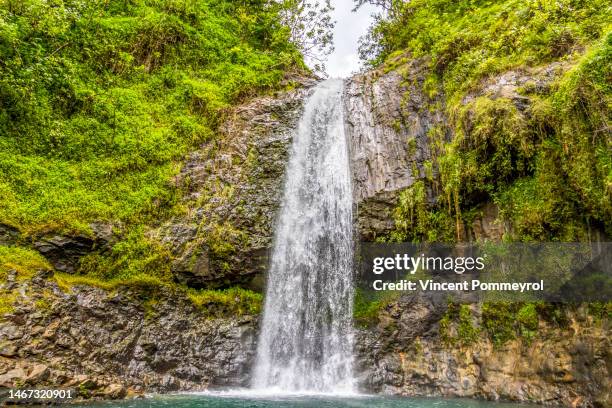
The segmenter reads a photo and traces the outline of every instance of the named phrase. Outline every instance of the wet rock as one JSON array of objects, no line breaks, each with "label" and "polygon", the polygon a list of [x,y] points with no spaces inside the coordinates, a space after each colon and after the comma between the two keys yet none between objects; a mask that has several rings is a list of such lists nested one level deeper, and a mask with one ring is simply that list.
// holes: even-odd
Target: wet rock
[{"label": "wet rock", "polygon": [[123,385],[119,384],[111,384],[104,388],[103,393],[102,393],[105,399],[120,399],[124,398],[127,394],[127,390]]},{"label": "wet rock", "polygon": [[82,257],[96,251],[104,251],[109,249],[115,241],[115,237],[112,230],[113,226],[109,224],[97,223],[90,224],[92,235],[78,235],[72,236],[56,234],[45,235],[37,238],[32,242],[32,246],[51,263],[56,270],[68,273],[74,273],[77,268]]},{"label": "wet rock", "polygon": [[302,78],[300,88],[272,96],[257,98],[237,107],[228,116],[228,120],[220,126],[219,135],[216,140],[205,144],[197,151],[189,155],[176,181],[185,192],[184,203],[188,210],[187,215],[174,218],[150,235],[171,249],[173,256],[172,270],[176,280],[193,287],[221,287],[237,283],[261,290],[261,275],[267,266],[267,259],[272,240],[274,223],[282,195],[283,177],[293,133],[301,114],[304,102],[315,82],[311,79]]},{"label": "wet rock", "polygon": [[16,340],[21,339],[24,335],[24,329],[16,325],[11,322],[7,322],[7,324],[0,326],[0,340]]},{"label": "wet rock", "polygon": [[424,165],[430,158],[428,139],[428,131],[446,120],[442,109],[431,110],[426,107],[435,104],[443,105],[443,101],[430,98],[422,90],[422,84],[427,73],[425,61],[414,61],[402,70],[385,73],[379,70],[372,71],[354,76],[347,81],[344,94],[346,125],[354,182],[354,198],[357,209],[356,219],[361,240],[370,241],[391,231],[394,226],[392,212],[396,205],[399,192],[425,176]]},{"label": "wet rock", "polygon": [[0,223],[0,245],[14,245],[18,241],[20,237],[20,233],[18,229],[12,226],[6,224]]},{"label": "wet rock", "polygon": [[[240,318],[212,318],[194,307],[184,294],[178,294],[169,289],[154,306],[153,318],[147,316],[138,295],[125,288],[112,294],[104,290],[80,285],[73,287],[70,294],[62,292],[52,280],[18,282],[18,291],[28,286],[28,297],[35,298],[44,294],[47,302],[53,306],[49,313],[39,313],[33,310],[20,316],[21,324],[17,325],[10,319],[0,320],[0,342],[3,352],[0,362],[1,384],[12,387],[16,382],[40,387],[73,388],[83,391],[83,398],[124,398],[131,387],[133,393],[146,392],[167,392],[181,390],[199,390],[214,385],[234,386],[248,386],[248,376],[255,357],[257,319],[247,316]],[[16,308],[24,308],[30,301],[23,299],[16,304]]]}]

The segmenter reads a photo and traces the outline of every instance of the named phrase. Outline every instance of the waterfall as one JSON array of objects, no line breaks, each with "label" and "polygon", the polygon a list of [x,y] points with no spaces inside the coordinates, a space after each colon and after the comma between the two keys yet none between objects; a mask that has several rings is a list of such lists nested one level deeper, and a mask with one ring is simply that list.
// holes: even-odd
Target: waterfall
[{"label": "waterfall", "polygon": [[256,389],[272,389],[283,392],[299,392],[345,393],[353,391],[352,355],[353,347],[352,318],[352,258],[353,254],[352,231],[352,192],[348,150],[345,136],[342,97],[343,81],[334,79],[321,82],[307,101],[304,112],[293,139],[291,154],[287,168],[283,199],[268,276],[266,298],[252,386]]}]

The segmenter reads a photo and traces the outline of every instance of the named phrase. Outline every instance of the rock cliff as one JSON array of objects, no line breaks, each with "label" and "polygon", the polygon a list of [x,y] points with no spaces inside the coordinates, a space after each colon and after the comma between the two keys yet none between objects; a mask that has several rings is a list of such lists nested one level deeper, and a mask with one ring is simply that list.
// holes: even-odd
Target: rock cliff
[{"label": "rock cliff", "polygon": [[221,287],[239,283],[261,289],[262,282],[261,273],[266,269],[268,251],[271,245],[275,218],[282,195],[283,177],[293,133],[299,119],[305,99],[315,81],[308,78],[299,78],[299,88],[270,96],[256,98],[230,111],[220,127],[220,136],[191,154],[176,181],[185,193],[184,198],[185,214],[171,220],[152,233],[154,237],[170,248],[173,254],[172,270],[177,280],[193,287]]},{"label": "rock cliff", "polygon": [[60,287],[51,277],[49,272],[42,272],[29,281],[21,282],[10,276],[0,289],[20,293],[14,303],[14,309],[0,321],[0,400],[5,387],[31,387],[72,388],[79,397],[121,398],[146,392],[168,392],[182,390],[201,390],[213,386],[248,386],[248,369],[254,356],[256,336],[256,318],[249,316],[216,317],[197,309],[185,296],[169,289],[155,298],[160,301],[147,300],[151,294],[146,288],[139,290],[125,288],[111,291],[77,284],[69,289]]},{"label": "rock cliff", "polygon": [[[562,329],[540,321],[537,338],[530,341],[516,338],[498,346],[485,336],[480,336],[467,344],[443,338],[440,334],[441,320],[446,309],[445,302],[435,302],[430,299],[405,296],[386,308],[379,317],[379,322],[376,326],[358,331],[357,362],[362,388],[373,392],[394,395],[463,397],[581,407],[605,407],[609,403],[611,386],[609,372],[610,350],[609,327],[590,316],[584,306],[568,314],[568,325]],[[482,311],[475,304],[472,309],[477,317]],[[451,327],[456,336],[458,327]]]},{"label": "rock cliff", "polygon": [[[361,387],[372,392],[411,396],[451,396],[509,400],[567,406],[608,406],[610,402],[610,329],[608,320],[598,321],[587,313],[585,307],[566,311],[568,323],[563,328],[540,321],[535,340],[513,339],[498,345],[482,335],[466,343],[449,341],[441,326],[450,324],[443,319],[449,307],[445,299],[432,299],[403,295],[385,306],[376,317],[376,324],[359,329],[356,354]],[[356,75],[346,82],[345,105],[353,168],[356,229],[362,242],[370,242],[386,236],[396,228],[394,213],[403,191],[420,181],[426,186],[425,206],[433,206],[442,199],[433,181],[438,170],[430,165],[438,142],[447,143],[454,137],[442,91],[426,92],[427,61],[400,57],[392,69],[380,69]],[[544,90],[569,67],[559,62],[547,66],[509,72],[491,77],[470,92],[461,102],[464,107],[476,98],[504,99],[512,103],[519,115],[527,116],[534,101],[522,95],[519,90],[528,86]],[[456,238],[461,241],[488,239],[499,240],[514,228],[500,217],[499,209],[494,202],[484,201],[469,222],[458,221]],[[470,309],[475,333],[481,322],[481,305],[471,305]],[[460,328],[450,325],[455,334]]]},{"label": "rock cliff", "polygon": [[356,208],[357,229],[361,239],[370,241],[391,231],[394,227],[392,212],[397,203],[397,196],[400,191],[410,186],[417,180],[424,177],[424,162],[430,158],[430,152],[427,135],[432,128],[445,119],[441,110],[431,111],[426,109],[426,105],[435,101],[422,91],[425,72],[421,61],[416,61],[403,71],[392,71],[386,74],[380,70],[371,71],[357,75],[347,81],[345,89],[345,113],[354,180],[354,197]]}]

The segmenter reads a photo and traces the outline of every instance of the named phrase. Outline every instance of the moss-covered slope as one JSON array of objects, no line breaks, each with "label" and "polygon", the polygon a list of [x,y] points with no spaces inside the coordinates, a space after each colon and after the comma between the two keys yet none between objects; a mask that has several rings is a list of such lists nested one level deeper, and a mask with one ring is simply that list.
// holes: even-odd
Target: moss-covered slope
[{"label": "moss-covered slope", "polygon": [[[231,106],[251,96],[270,92],[286,86],[282,81],[290,71],[303,69],[302,57],[290,42],[288,30],[280,24],[277,9],[264,1],[159,1],[151,0],[94,2],[81,0],[47,1],[39,0],[21,1],[3,0],[0,5],[0,227],[18,235],[19,245],[27,245],[37,237],[58,234],[77,237],[89,250],[109,246],[103,256],[91,259],[81,269],[89,274],[103,274],[106,280],[143,273],[167,280],[171,255],[166,248],[149,235],[150,227],[185,210],[180,203],[184,188],[175,179],[185,155],[203,143],[217,139],[217,128]],[[101,245],[92,226],[93,222],[110,225],[117,239],[109,245]]]},{"label": "moss-covered slope", "polygon": [[[390,237],[394,240],[452,241],[465,239],[463,226],[470,224],[487,203],[495,203],[499,210],[499,220],[511,226],[505,238],[516,240],[589,240],[596,231],[612,234],[612,135],[610,127],[612,96],[610,73],[612,69],[612,36],[609,24],[612,10],[607,2],[572,0],[555,1],[541,0],[477,1],[417,1],[397,2],[390,17],[380,22],[373,30],[379,52],[373,63],[381,63],[384,71],[402,70],[406,63],[416,59],[426,63],[429,72],[419,86],[431,99],[424,109],[445,111],[447,122],[429,130],[431,158],[425,165],[422,180],[402,193],[395,215],[397,229]],[[434,206],[427,205],[427,190],[440,197]]]}]

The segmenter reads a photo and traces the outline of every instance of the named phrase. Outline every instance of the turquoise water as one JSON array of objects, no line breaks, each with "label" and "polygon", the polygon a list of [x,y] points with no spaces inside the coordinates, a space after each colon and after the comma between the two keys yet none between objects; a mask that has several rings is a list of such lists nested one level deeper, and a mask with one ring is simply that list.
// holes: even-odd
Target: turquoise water
[{"label": "turquoise water", "polygon": [[501,403],[464,399],[417,398],[371,397],[364,396],[340,398],[316,396],[253,397],[239,396],[188,395],[179,395],[161,396],[138,400],[115,402],[103,402],[86,406],[90,408],[175,408],[308,408],[512,408],[527,407],[528,405]]}]

